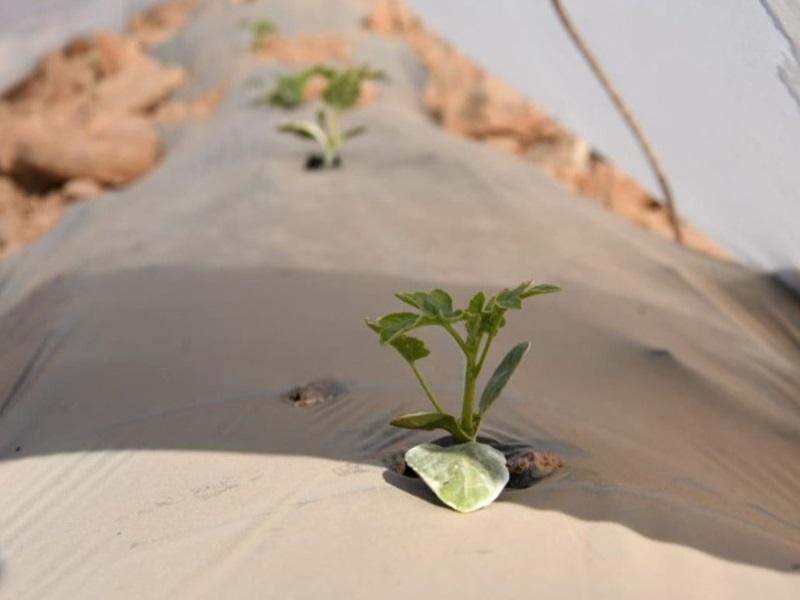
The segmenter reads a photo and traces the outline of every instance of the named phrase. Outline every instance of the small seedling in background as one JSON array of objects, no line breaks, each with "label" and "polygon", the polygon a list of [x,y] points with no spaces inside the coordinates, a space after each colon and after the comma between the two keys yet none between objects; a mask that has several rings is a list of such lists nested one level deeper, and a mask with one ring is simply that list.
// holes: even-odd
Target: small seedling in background
[{"label": "small seedling in background", "polygon": [[278,32],[278,28],[273,21],[264,18],[253,20],[245,20],[240,24],[249,31],[251,35],[250,49],[254,51],[260,49],[267,40]]},{"label": "small seedling in background", "polygon": [[[376,320],[367,320],[367,326],[378,334],[381,345],[391,345],[409,365],[434,411],[413,413],[398,417],[390,423],[395,427],[430,431],[440,429],[452,435],[460,444],[444,449],[432,444],[419,444],[405,453],[406,461],[444,502],[456,510],[468,512],[485,506],[494,500],[506,484],[509,475],[502,454],[489,446],[475,441],[484,418],[499,396],[530,346],[529,342],[522,342],[513,347],[500,362],[484,387],[479,400],[476,396],[476,384],[486,361],[494,339],[505,325],[507,311],[521,309],[524,299],[560,291],[558,287],[548,284],[533,285],[528,281],[489,297],[483,292],[476,292],[465,309],[454,309],[451,295],[439,288],[429,292],[397,293],[396,298],[412,307],[414,311],[390,313]],[[447,413],[419,370],[417,362],[431,354],[422,339],[408,335],[415,330],[430,326],[440,327],[453,339],[465,358],[464,387],[460,416]]]},{"label": "small seedling in background", "polygon": [[[305,86],[312,77],[319,75],[326,79],[326,86],[322,94],[323,109],[318,110],[315,121],[290,121],[279,126],[277,130],[316,141],[321,150],[320,167],[329,168],[338,164],[340,152],[347,141],[366,131],[366,127],[360,126],[343,129],[342,122],[342,114],[353,107],[360,96],[363,82],[367,80],[377,80],[385,78],[383,72],[372,70],[366,66],[342,70],[323,66],[317,66],[310,69],[291,75],[279,77],[274,90],[266,99],[271,105],[287,108],[294,108],[304,102]],[[314,156],[308,166],[315,166]]]},{"label": "small seedling in background", "polygon": [[279,75],[276,81],[274,89],[268,94],[262,98],[261,103],[276,107],[287,109],[293,109],[298,107],[305,103],[305,88],[310,79],[318,75],[324,75],[327,71],[326,67],[317,66],[306,70],[291,74]]}]

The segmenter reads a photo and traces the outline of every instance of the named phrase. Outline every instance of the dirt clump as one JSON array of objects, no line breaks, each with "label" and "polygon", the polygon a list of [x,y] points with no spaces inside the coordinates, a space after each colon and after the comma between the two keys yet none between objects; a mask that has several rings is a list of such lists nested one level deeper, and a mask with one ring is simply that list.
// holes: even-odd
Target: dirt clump
[{"label": "dirt clump", "polygon": [[565,465],[558,455],[550,453],[542,453],[530,450],[507,457],[507,466],[510,476],[507,486],[511,488],[522,489],[529,487],[539,480],[550,475]]},{"label": "dirt clump", "polygon": [[155,46],[168,40],[184,27],[190,14],[197,4],[197,0],[173,0],[159,5],[149,10],[131,16],[128,22],[128,31],[131,37],[145,46]]},{"label": "dirt clump", "polygon": [[195,0],[176,0],[131,18],[130,32],[124,35],[102,31],[91,36],[77,39],[45,56],[33,73],[0,96],[0,257],[33,240],[55,224],[64,206],[70,202],[99,197],[106,190],[131,183],[155,167],[162,153],[157,124],[189,118],[205,118],[212,112],[224,92],[224,88],[215,89],[194,102],[169,101],[171,94],[185,83],[187,75],[182,67],[162,63],[147,52],[148,48],[171,37],[185,22]]},{"label": "dirt clump", "polygon": [[305,65],[328,62],[349,63],[351,55],[351,42],[345,35],[321,33],[294,37],[288,37],[278,34],[267,37],[254,51],[262,60],[282,63],[288,65]]},{"label": "dirt clump", "polygon": [[346,392],[346,387],[340,382],[334,379],[328,378],[321,378],[291,389],[285,396],[295,407],[310,407],[328,401],[332,400],[342,395]]}]

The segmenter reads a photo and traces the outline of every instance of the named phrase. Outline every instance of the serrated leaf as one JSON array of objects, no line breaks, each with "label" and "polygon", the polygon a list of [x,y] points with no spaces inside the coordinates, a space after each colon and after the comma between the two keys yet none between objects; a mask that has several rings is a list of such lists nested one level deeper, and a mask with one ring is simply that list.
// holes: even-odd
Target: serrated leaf
[{"label": "serrated leaf", "polygon": [[465,439],[468,437],[460,427],[456,419],[451,415],[443,413],[433,412],[419,412],[401,416],[391,421],[391,425],[400,428],[430,431],[438,429],[442,429],[450,433],[460,439]]},{"label": "serrated leaf", "polygon": [[428,293],[424,292],[409,292],[394,294],[399,300],[420,310],[422,315],[435,322],[439,320],[451,322],[461,319],[464,311],[453,309],[453,300],[449,293],[441,289],[435,289]]},{"label": "serrated leaf", "polygon": [[554,293],[561,291],[560,287],[550,284],[537,284],[539,285],[530,286],[530,284],[522,294],[521,297],[526,298],[538,295]]},{"label": "serrated leaf", "polygon": [[479,291],[472,297],[469,303],[467,310],[469,312],[480,314],[482,312],[485,302],[485,295],[483,291]]},{"label": "serrated leaf", "polygon": [[391,341],[395,337],[413,328],[419,319],[419,315],[415,313],[405,312],[391,313],[380,318],[377,323],[380,328],[380,338],[381,344],[385,344]]},{"label": "serrated leaf", "polygon": [[429,355],[430,351],[425,345],[423,341],[415,337],[407,335],[397,335],[390,343],[403,357],[408,363],[413,363]]},{"label": "serrated leaf", "polygon": [[453,312],[453,300],[449,293],[441,289],[438,288],[431,291],[428,295],[428,300],[440,315],[447,315]]},{"label": "serrated leaf", "polygon": [[499,293],[495,299],[496,306],[506,309],[521,309],[522,305],[522,294],[529,286],[530,282],[525,282],[512,289],[506,289]]},{"label": "serrated leaf", "polygon": [[499,496],[510,478],[505,457],[502,453],[488,445],[474,442],[468,442],[444,448],[434,444],[421,444],[412,448],[405,453],[406,462],[422,479],[444,504],[459,512],[471,512],[487,506]]},{"label": "serrated leaf", "polygon": [[424,315],[431,318],[435,318],[438,317],[438,310],[435,304],[431,300],[430,293],[422,292],[415,292],[411,294],[418,304],[419,308]]},{"label": "serrated leaf", "polygon": [[500,394],[517,367],[521,360],[528,351],[530,347],[530,342],[522,342],[511,349],[502,360],[495,370],[485,387],[480,400],[479,409],[479,414],[485,414]]},{"label": "serrated leaf", "polygon": [[395,297],[407,304],[417,309],[421,309],[421,303],[427,296],[427,294],[420,292],[401,292],[395,294]]}]

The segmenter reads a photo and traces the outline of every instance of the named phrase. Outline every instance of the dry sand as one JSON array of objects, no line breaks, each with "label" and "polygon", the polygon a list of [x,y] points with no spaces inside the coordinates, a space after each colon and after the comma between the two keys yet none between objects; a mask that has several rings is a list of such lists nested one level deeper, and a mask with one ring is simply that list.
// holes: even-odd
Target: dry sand
[{"label": "dry sand", "polygon": [[[202,74],[198,87],[228,75],[232,85],[214,117],[174,130],[164,161],[144,179],[100,202],[70,206],[54,231],[0,264],[0,588],[0,598],[409,598],[797,598],[800,593],[800,313],[797,301],[767,277],[676,247],[571,196],[536,169],[473,142],[448,136],[430,123],[415,101],[425,82],[423,70],[404,46],[359,31],[366,4],[311,1],[302,6],[276,1],[202,7],[173,46],[174,55]],[[534,300],[498,342],[498,349],[529,338],[534,347],[486,424],[486,433],[562,455],[568,466],[531,489],[505,492],[489,509],[463,516],[439,506],[421,483],[387,472],[381,460],[395,450],[434,436],[391,429],[390,417],[425,405],[407,370],[389,350],[380,349],[361,319],[392,310],[391,292],[445,284],[463,301],[476,286],[492,289],[531,277],[563,285],[565,293]],[[233,45],[203,44],[206,39],[240,35],[240,19],[267,15],[290,35],[333,29],[354,36],[353,59],[366,58],[392,75],[379,102],[348,117],[348,123],[366,123],[371,132],[346,149],[343,169],[309,174],[300,168],[310,148],[274,132],[285,113],[254,108],[248,79],[280,72]],[[450,406],[457,401],[459,377],[455,353],[444,338],[428,337],[434,355],[421,365]],[[325,375],[343,382],[348,391],[340,397],[305,409],[292,406],[283,395],[294,386]]]}]

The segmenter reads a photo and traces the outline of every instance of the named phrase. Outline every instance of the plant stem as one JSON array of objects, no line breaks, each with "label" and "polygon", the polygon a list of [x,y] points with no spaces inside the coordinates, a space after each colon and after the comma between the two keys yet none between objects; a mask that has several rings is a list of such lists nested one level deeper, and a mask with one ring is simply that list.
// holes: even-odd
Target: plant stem
[{"label": "plant stem", "polygon": [[495,332],[492,332],[487,339],[482,352],[479,360],[477,364],[476,371],[480,372],[483,366],[485,360],[487,356],[493,340],[496,334]]},{"label": "plant stem", "polygon": [[462,401],[462,409],[461,424],[462,428],[472,441],[476,435],[473,429],[473,412],[475,391],[475,387],[478,371],[475,366],[475,358],[476,350],[469,347],[461,336],[450,323],[446,321],[442,321],[442,325],[454,339],[464,354],[466,361],[465,374],[464,393]]},{"label": "plant stem", "polygon": [[441,321],[443,326],[453,338],[467,358],[472,358],[472,353],[461,336],[453,327],[449,322]]},{"label": "plant stem", "polygon": [[465,371],[464,394],[462,404],[461,427],[469,436],[472,441],[476,433],[473,429],[473,417],[474,407],[475,387],[477,376],[477,371],[474,364],[474,357],[468,355],[466,363]]},{"label": "plant stem", "polygon": [[436,399],[434,394],[425,381],[420,372],[416,366],[414,362],[409,362],[409,364],[426,395],[438,413],[445,414],[443,409]]},{"label": "plant stem", "polygon": [[499,318],[490,332],[489,332],[487,340],[485,344],[476,368],[477,373],[480,373],[483,367],[486,358],[491,347],[491,345],[498,332],[499,324],[500,320]]},{"label": "plant stem", "polygon": [[332,165],[342,146],[341,129],[341,110],[335,107],[332,107],[329,112],[329,125],[330,157],[330,162],[329,167]]}]

